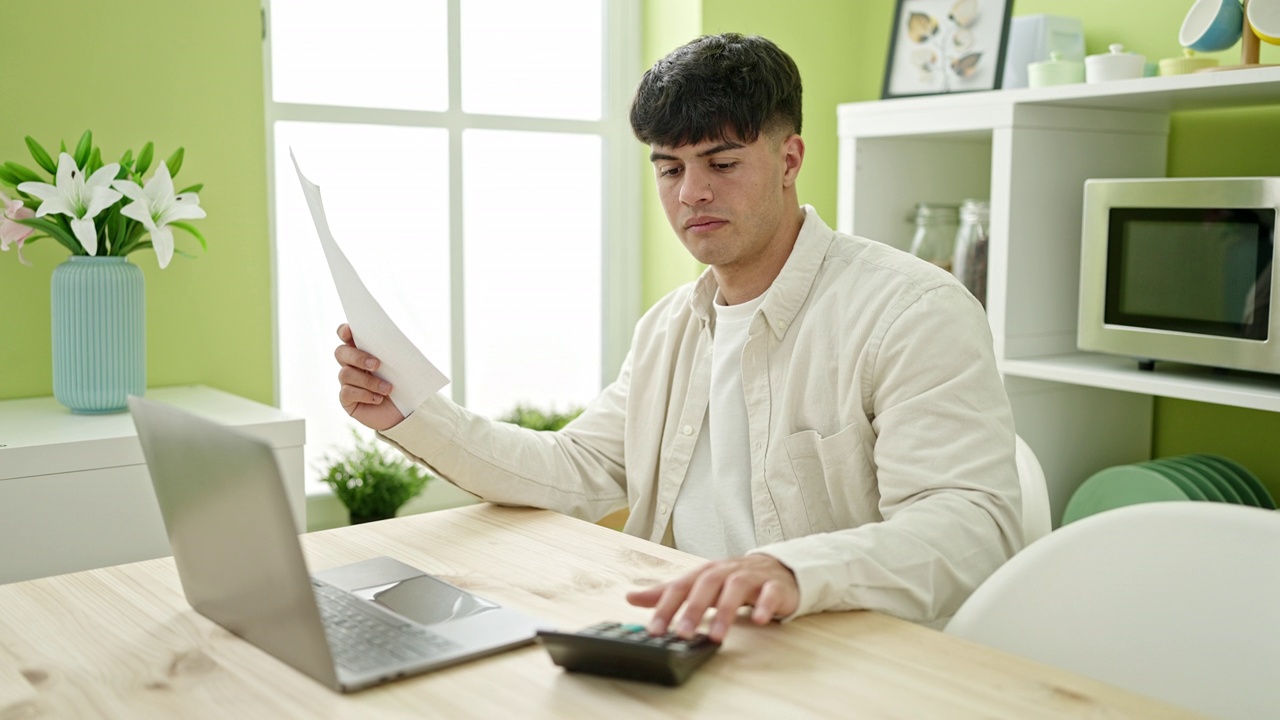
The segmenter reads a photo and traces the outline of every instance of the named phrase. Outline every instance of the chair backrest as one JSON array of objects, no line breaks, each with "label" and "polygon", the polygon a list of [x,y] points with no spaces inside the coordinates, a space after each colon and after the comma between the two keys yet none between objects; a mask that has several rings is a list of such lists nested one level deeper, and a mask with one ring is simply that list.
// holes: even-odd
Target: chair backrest
[{"label": "chair backrest", "polygon": [[1208,502],[1157,502],[1108,510],[1062,527],[1011,558],[972,594],[945,628],[947,632],[1220,718],[1274,718],[1278,714],[1273,681],[1280,666],[1280,627],[1276,609],[1280,598],[1280,513],[1259,508]]},{"label": "chair backrest", "polygon": [[1051,518],[1048,491],[1045,477],[1038,459],[1030,447],[1020,436],[1016,436],[1016,456],[1017,470],[1021,488],[1024,542],[1028,544],[1048,534],[1051,530]]}]

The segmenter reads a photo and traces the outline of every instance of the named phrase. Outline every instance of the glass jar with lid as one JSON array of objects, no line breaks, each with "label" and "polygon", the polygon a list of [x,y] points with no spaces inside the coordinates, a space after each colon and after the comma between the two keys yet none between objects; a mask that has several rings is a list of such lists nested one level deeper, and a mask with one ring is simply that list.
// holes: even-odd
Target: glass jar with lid
[{"label": "glass jar with lid", "polygon": [[989,204],[986,200],[968,199],[962,202],[959,213],[960,223],[955,240],[952,272],[985,308],[986,292],[989,224]]},{"label": "glass jar with lid", "polygon": [[915,205],[913,216],[916,227],[910,247],[910,252],[914,255],[950,271],[953,262],[955,241],[958,229],[958,207],[954,205],[920,202]]}]

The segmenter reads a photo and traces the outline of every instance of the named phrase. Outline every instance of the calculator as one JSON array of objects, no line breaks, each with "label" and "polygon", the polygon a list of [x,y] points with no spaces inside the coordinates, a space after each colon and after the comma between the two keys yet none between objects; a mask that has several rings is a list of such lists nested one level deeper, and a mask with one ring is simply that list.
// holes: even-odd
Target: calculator
[{"label": "calculator", "polygon": [[689,639],[681,638],[673,632],[658,636],[651,636],[643,625],[603,622],[576,632],[538,631],[537,639],[548,651],[554,663],[569,671],[587,673],[673,686],[679,685],[720,648],[720,644],[711,640],[703,633]]}]

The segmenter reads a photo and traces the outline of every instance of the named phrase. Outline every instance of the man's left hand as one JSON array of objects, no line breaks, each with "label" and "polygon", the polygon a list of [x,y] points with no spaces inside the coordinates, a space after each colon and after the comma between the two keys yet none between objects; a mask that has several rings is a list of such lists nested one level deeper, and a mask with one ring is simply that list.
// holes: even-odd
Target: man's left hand
[{"label": "man's left hand", "polygon": [[742,606],[752,606],[751,620],[759,626],[790,615],[798,608],[799,592],[793,572],[773,557],[761,553],[740,557],[713,561],[672,581],[628,593],[627,600],[633,605],[655,608],[655,614],[648,627],[649,634],[660,635],[667,632],[680,608],[684,608],[681,618],[674,628],[677,634],[685,638],[692,637],[706,612],[714,607],[715,614],[707,634],[713,641],[722,642]]}]

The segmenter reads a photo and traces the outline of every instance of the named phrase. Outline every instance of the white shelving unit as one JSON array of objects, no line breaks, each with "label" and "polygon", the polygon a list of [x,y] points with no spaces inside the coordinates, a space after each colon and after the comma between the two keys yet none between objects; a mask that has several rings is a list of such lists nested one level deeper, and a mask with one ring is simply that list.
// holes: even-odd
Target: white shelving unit
[{"label": "white shelving unit", "polygon": [[946,95],[849,104],[838,107],[839,141],[838,229],[906,248],[913,229],[905,218],[916,201],[959,203],[964,198],[991,199],[987,308],[998,358],[1014,408],[1018,430],[1039,456],[1048,478],[1055,524],[1075,487],[1106,466],[1148,459],[1151,445],[1153,397],[1168,397],[1280,412],[1280,377],[1215,373],[1206,369],[1158,364],[1156,372],[1141,372],[1131,360],[1077,351],[1076,338],[1083,182],[1090,177],[1165,177],[1171,112],[1178,111],[1280,105],[1280,66],[1112,82]]}]

